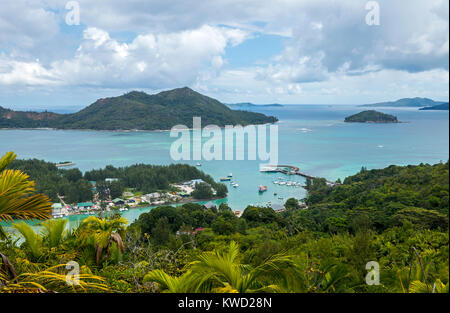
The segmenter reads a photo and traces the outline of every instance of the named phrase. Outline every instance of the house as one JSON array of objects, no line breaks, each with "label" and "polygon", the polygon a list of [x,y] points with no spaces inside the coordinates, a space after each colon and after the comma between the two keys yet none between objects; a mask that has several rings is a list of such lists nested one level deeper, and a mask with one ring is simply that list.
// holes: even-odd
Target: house
[{"label": "house", "polygon": [[161,198],[161,194],[157,192],[152,193],[148,194],[142,197],[148,202],[152,202],[154,200]]},{"label": "house", "polygon": [[105,178],[105,182],[111,183],[120,180],[117,178]]},{"label": "house", "polygon": [[78,209],[82,209],[87,210],[91,209],[94,205],[93,202],[85,202],[83,203],[78,203],[77,205]]},{"label": "house", "polygon": [[285,205],[276,204],[272,204],[271,206],[273,210],[277,213],[280,213],[285,211],[286,210],[284,206]]},{"label": "house", "polygon": [[201,179],[194,179],[187,182],[184,182],[183,185],[186,185],[191,187],[194,188],[196,184],[200,183],[204,183],[205,182]]},{"label": "house", "polygon": [[111,201],[115,204],[113,205],[123,205],[125,203],[124,200],[123,200],[119,198],[116,198]]},{"label": "house", "polygon": [[214,203],[210,201],[204,204],[203,203],[203,207],[206,209],[209,209],[216,208],[216,204],[214,204]]},{"label": "house", "polygon": [[196,228],[193,232],[194,235],[201,231],[203,231],[207,228],[200,227],[198,228]]},{"label": "house", "polygon": [[54,203],[52,206],[53,210],[52,208],[52,215],[57,215],[61,214],[61,211],[63,207],[61,203]]}]

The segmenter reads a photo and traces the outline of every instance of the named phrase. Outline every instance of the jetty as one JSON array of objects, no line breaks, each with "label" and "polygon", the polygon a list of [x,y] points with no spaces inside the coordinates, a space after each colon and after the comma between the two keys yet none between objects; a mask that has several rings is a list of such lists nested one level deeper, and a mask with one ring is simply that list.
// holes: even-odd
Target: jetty
[{"label": "jetty", "polygon": [[59,168],[60,167],[68,167],[76,165],[74,162],[62,162],[54,165],[57,165],[55,166]]},{"label": "jetty", "polygon": [[[260,168],[260,172],[278,173],[282,173],[288,175],[298,175],[307,178],[314,179],[319,178],[312,175],[310,175],[301,171],[298,167],[289,165],[264,165],[264,166]],[[333,185],[334,187],[335,183],[333,182],[327,181],[328,186],[329,185]]]}]

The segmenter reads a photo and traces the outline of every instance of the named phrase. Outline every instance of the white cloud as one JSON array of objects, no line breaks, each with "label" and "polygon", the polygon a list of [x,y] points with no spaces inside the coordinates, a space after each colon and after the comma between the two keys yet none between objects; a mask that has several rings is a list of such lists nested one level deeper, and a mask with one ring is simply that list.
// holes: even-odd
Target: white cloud
[{"label": "white cloud", "polygon": [[[4,84],[20,84],[23,77],[23,83],[42,85],[48,83],[49,78],[58,79],[58,83],[62,85],[85,85],[123,88],[128,86],[156,89],[191,84],[201,75],[210,70],[211,64],[214,70],[220,69],[224,63],[222,57],[228,45],[238,45],[249,35],[244,31],[222,27],[214,27],[205,25],[197,29],[165,34],[152,34],[138,35],[131,43],[122,43],[112,38],[106,31],[96,28],[87,28],[83,34],[83,40],[74,57],[69,59],[53,61],[47,69],[35,62],[17,62],[4,58],[0,59],[0,81]],[[19,69],[27,69],[22,75],[18,75]]]},{"label": "white cloud", "polygon": [[55,75],[51,72],[43,67],[38,61],[30,62],[26,62],[16,61],[8,58],[3,55],[0,58],[0,84],[5,85],[53,85],[57,84],[57,79]]},{"label": "white cloud", "polygon": [[[305,97],[313,102],[340,101],[354,101],[367,97],[426,95],[438,97],[448,96],[448,87],[441,82],[448,82],[449,33],[448,0],[396,0],[379,0],[381,26],[368,26],[365,22],[365,0],[347,1],[312,0],[308,1],[288,0],[231,0],[199,1],[137,0],[132,1],[110,0],[80,0],[81,26],[64,26],[66,0],[5,0],[0,7],[0,86],[33,86],[57,88],[110,88],[120,90],[135,88],[161,89],[189,85],[220,98],[252,97],[262,103],[266,94],[272,101],[304,102]],[[290,37],[283,41],[284,50],[275,57],[262,60],[259,66],[245,65],[240,68],[231,68],[226,52],[255,35],[262,37],[268,34],[280,34]]]}]

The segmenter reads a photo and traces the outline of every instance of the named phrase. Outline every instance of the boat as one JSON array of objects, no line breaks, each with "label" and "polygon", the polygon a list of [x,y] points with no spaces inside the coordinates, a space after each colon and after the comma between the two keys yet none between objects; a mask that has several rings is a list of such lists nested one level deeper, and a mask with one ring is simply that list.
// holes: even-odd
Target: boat
[{"label": "boat", "polygon": [[225,178],[220,178],[220,181],[231,181],[231,178],[227,177]]},{"label": "boat", "polygon": [[274,196],[277,196],[279,194],[276,192],[275,191]]},{"label": "boat", "polygon": [[234,184],[233,185],[234,188],[236,188],[240,186],[236,183]]},{"label": "boat", "polygon": [[197,163],[196,166],[201,166],[201,164],[199,163]]},{"label": "boat", "polygon": [[266,192],[267,190],[267,186],[259,186],[258,189],[260,193]]},{"label": "boat", "polygon": [[228,177],[232,177],[233,175],[234,174],[230,173],[229,172]]}]

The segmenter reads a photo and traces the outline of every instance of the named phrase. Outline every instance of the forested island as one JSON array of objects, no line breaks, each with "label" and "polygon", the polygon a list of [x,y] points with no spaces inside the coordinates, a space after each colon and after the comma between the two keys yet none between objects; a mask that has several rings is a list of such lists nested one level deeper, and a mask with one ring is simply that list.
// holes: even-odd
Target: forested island
[{"label": "forested island", "polygon": [[419,110],[441,110],[448,111],[449,109],[449,103],[444,103],[442,104],[441,104],[429,107],[420,108]]},{"label": "forested island", "polygon": [[429,107],[445,103],[446,102],[435,101],[431,99],[427,98],[423,98],[418,97],[414,98],[404,98],[394,101],[383,102],[371,104],[368,104],[360,105],[360,107],[418,107],[416,108],[425,107]]},{"label": "forested island", "polygon": [[227,125],[243,125],[272,123],[276,122],[277,118],[259,113],[231,109],[217,100],[203,95],[189,88],[185,87],[162,92],[152,95],[136,91],[129,92],[121,96],[101,99],[76,113],[70,114],[60,114],[49,112],[24,112],[11,110],[0,107],[0,128],[44,128],[67,129],[116,130],[167,130],[176,125],[185,125],[191,128],[194,116],[202,117],[202,124],[207,125],[211,124],[223,127]]},{"label": "forested island", "polygon": [[[117,213],[107,216],[90,216],[72,231],[65,231],[66,219],[45,220],[46,210],[51,207],[37,194],[40,204],[34,209],[41,214],[32,216],[41,218],[42,232],[37,232],[24,222],[17,222],[13,226],[23,239],[20,243],[8,232],[0,242],[2,272],[0,278],[0,292],[184,292],[222,292],[350,293],[384,292],[401,293],[421,292],[448,293],[449,287],[449,162],[432,165],[392,166],[378,170],[362,168],[360,172],[333,186],[328,185],[325,179],[308,179],[306,186],[308,193],[303,205],[295,199],[287,199],[284,210],[276,212],[270,207],[248,206],[239,218],[225,202],[217,207],[190,203],[177,206],[160,206],[140,215],[139,219],[131,224]],[[80,285],[65,284],[65,273],[58,270],[70,261],[77,261],[83,274]],[[17,189],[14,193],[0,194],[0,202],[10,206],[23,205],[26,200],[23,189]],[[366,263],[376,261],[380,267],[380,284],[366,284]],[[106,168],[86,174],[85,179],[101,179],[107,176],[122,176],[127,170]],[[191,177],[194,168],[174,166],[170,172],[177,175],[177,179]],[[0,220],[13,219],[18,214],[33,214],[25,208],[5,211]],[[0,175],[21,175],[4,171]],[[4,165],[11,161],[3,159],[0,163]],[[27,191],[33,195],[33,187]]]},{"label": "forested island", "polygon": [[350,123],[397,123],[399,122],[395,116],[383,113],[373,110],[367,110],[369,111],[364,111],[350,116],[345,118],[345,122]]}]

